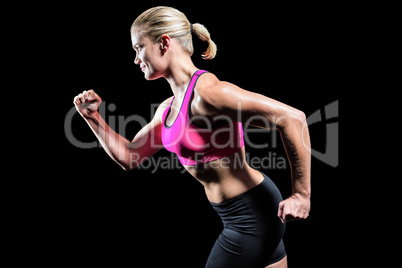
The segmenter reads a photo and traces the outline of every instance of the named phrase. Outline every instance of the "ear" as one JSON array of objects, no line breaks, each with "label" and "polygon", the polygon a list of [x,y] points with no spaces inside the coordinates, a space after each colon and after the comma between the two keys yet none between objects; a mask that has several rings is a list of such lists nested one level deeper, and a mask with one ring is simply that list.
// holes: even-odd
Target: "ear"
[{"label": "ear", "polygon": [[163,34],[160,39],[160,46],[162,55],[163,55],[167,52],[170,47],[171,42],[171,38],[168,35],[164,34]]}]

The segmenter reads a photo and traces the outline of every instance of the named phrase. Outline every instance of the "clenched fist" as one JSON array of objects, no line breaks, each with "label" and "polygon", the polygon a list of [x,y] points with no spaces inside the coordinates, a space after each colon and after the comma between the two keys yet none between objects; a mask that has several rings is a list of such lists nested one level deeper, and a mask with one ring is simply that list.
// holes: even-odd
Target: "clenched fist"
[{"label": "clenched fist", "polygon": [[73,103],[74,103],[77,110],[83,117],[89,117],[95,112],[97,112],[98,108],[102,101],[102,100],[92,89],[88,91],[84,91],[80,94],[75,97]]},{"label": "clenched fist", "polygon": [[293,195],[279,203],[278,216],[281,220],[283,222],[306,219],[308,217],[310,209],[310,198],[297,194],[293,194]]}]

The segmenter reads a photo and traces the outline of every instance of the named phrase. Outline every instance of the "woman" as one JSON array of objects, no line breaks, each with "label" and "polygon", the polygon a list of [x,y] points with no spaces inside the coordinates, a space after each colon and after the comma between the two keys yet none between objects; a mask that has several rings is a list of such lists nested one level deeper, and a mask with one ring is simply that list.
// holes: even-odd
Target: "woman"
[{"label": "woman", "polygon": [[[135,62],[144,73],[146,80],[153,80],[163,77],[169,82],[173,95],[161,104],[151,122],[139,131],[131,142],[114,132],[105,122],[98,112],[98,107],[102,100],[93,90],[85,91],[74,98],[75,107],[89,125],[110,157],[125,170],[131,170],[156,153],[162,146],[178,155],[185,169],[204,186],[208,199],[223,221],[224,228],[211,251],[206,267],[232,267],[287,267],[287,260],[282,238],[287,221],[307,218],[310,208],[310,153],[304,148],[310,146],[309,136],[305,116],[301,111],[264,96],[244,90],[231,83],[220,81],[214,74],[196,69],[190,57],[193,53],[192,34],[207,42],[208,47],[202,58],[211,59],[215,57],[217,49],[206,28],[199,23],[191,24],[183,13],[170,7],[155,7],[144,12],[135,20],[131,28],[132,45],[136,53]],[[242,125],[253,117],[259,120],[252,120],[257,127],[275,127],[281,133],[292,171],[292,195],[284,200],[273,182],[264,174],[246,164]]]}]

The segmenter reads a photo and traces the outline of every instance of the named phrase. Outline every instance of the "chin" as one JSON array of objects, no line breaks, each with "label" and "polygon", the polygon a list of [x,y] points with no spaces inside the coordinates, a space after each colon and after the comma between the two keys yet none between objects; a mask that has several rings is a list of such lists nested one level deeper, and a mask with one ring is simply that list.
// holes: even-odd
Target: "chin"
[{"label": "chin", "polygon": [[151,80],[155,80],[163,76],[156,73],[153,73],[145,72],[145,76],[144,74],[145,79],[149,81]]},{"label": "chin", "polygon": [[151,78],[146,74],[145,73],[144,78],[148,81],[153,79],[149,79]]}]

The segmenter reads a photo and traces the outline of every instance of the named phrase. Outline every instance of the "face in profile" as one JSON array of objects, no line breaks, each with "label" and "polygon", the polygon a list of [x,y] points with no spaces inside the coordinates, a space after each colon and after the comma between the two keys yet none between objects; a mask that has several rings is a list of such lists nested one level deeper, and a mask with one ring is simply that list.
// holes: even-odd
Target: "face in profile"
[{"label": "face in profile", "polygon": [[140,30],[136,30],[131,33],[131,38],[132,42],[136,55],[134,63],[138,65],[143,73],[144,72],[145,79],[150,80],[154,80],[163,76],[164,71],[165,71],[163,55],[160,42],[155,42],[148,37],[142,34]]}]

